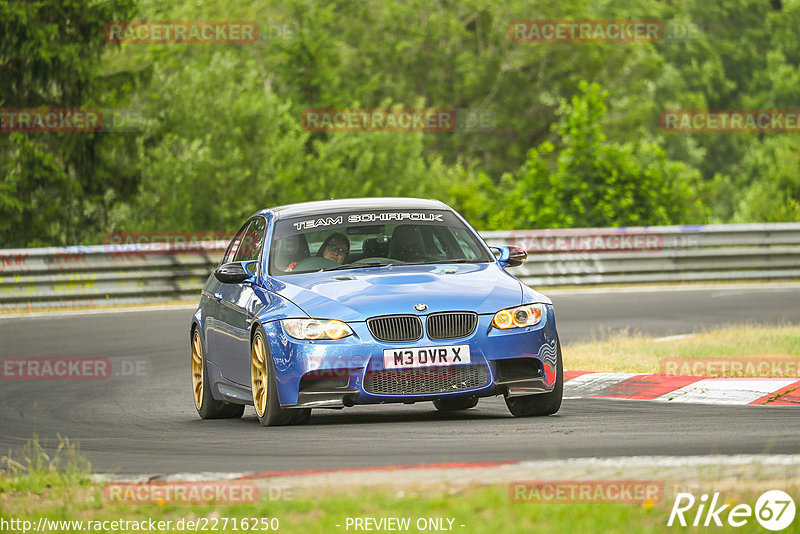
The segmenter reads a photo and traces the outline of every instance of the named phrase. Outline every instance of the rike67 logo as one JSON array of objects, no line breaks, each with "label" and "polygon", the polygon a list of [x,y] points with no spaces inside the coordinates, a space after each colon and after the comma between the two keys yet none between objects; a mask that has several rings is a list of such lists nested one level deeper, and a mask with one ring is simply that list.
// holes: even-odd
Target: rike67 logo
[{"label": "rike67 logo", "polygon": [[741,527],[748,524],[754,519],[764,528],[771,531],[780,531],[791,525],[795,517],[796,511],[795,504],[791,496],[780,490],[770,490],[762,494],[757,500],[754,508],[747,504],[735,504],[730,501],[723,501],[717,491],[709,502],[709,494],[702,494],[698,500],[692,493],[678,493],[666,526],[678,525],[683,526],[721,527],[726,524],[732,527]]}]

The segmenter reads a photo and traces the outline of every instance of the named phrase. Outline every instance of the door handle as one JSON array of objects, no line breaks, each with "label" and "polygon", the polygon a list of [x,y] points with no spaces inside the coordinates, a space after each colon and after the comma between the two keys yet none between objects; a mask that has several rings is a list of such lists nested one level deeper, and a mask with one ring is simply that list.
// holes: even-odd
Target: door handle
[{"label": "door handle", "polygon": [[213,294],[213,298],[218,302],[220,302],[221,301],[223,297],[221,293],[217,292]]}]

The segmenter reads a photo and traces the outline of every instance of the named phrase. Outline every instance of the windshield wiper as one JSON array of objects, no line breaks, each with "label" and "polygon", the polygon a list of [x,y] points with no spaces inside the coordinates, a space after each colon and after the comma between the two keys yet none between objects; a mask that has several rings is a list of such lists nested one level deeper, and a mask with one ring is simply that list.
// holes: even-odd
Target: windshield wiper
[{"label": "windshield wiper", "polygon": [[442,264],[447,264],[470,263],[483,263],[478,260],[456,259],[445,259],[443,260],[437,260],[415,263],[412,264],[417,265]]},{"label": "windshield wiper", "polygon": [[329,269],[324,269],[324,271],[334,271],[339,270],[354,269],[366,267],[389,266],[395,265],[394,263],[374,262],[367,262],[365,263],[355,264],[351,264],[343,265]]}]

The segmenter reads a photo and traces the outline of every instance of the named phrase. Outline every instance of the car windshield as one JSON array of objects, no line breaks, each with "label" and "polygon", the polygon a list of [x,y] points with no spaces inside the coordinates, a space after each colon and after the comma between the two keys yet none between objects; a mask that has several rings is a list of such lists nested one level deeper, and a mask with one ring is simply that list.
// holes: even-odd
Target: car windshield
[{"label": "car windshield", "polygon": [[325,270],[338,270],[408,264],[492,262],[494,259],[479,240],[454,213],[444,210],[383,210],[379,211],[352,211],[277,220],[270,250],[270,274],[276,276]]}]

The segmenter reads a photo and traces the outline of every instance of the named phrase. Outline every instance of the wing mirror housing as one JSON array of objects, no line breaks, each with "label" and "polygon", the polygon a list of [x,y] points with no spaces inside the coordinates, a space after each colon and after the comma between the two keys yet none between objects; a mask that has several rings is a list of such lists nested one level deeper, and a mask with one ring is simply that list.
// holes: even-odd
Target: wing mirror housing
[{"label": "wing mirror housing", "polygon": [[256,284],[258,273],[258,260],[249,260],[251,261],[232,262],[224,264],[218,267],[214,272],[215,277],[222,283],[235,284],[243,283]]},{"label": "wing mirror housing", "polygon": [[527,258],[527,253],[523,248],[513,245],[508,246],[490,247],[497,260],[502,267],[515,267],[523,264]]}]

